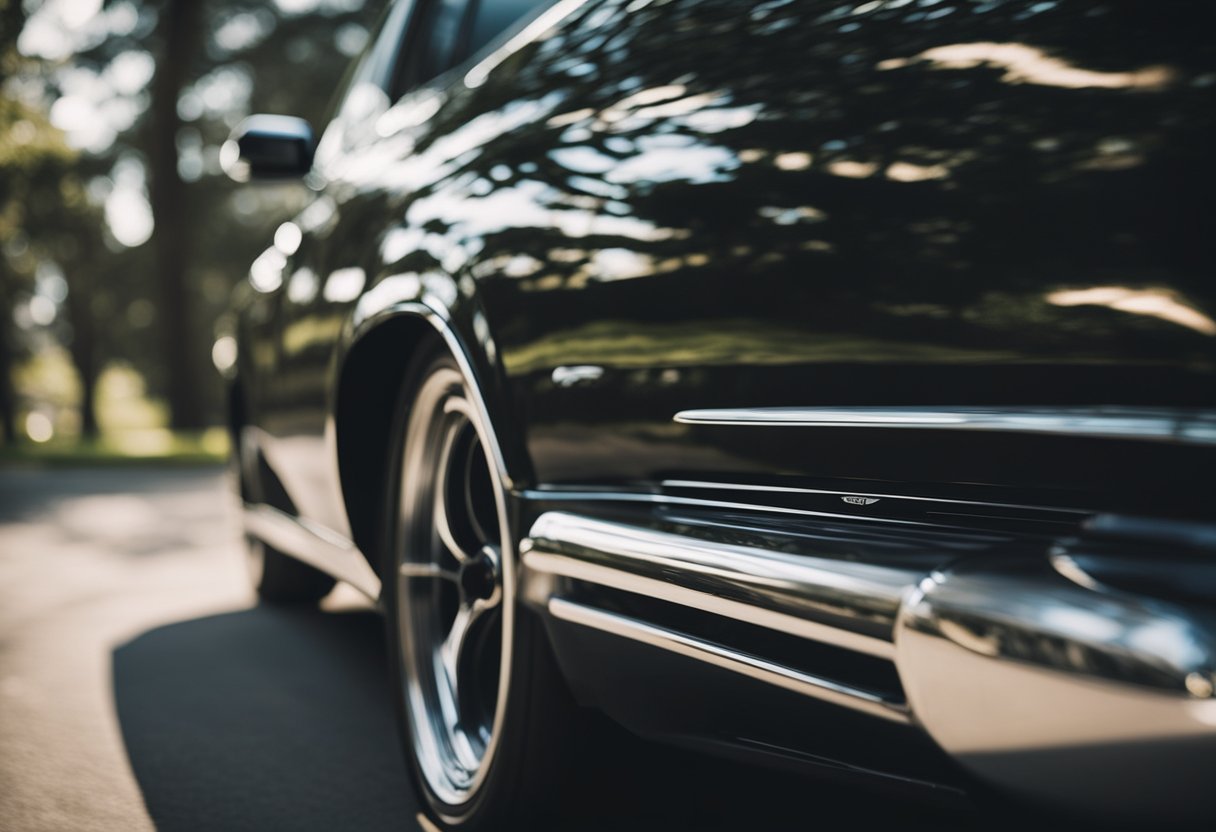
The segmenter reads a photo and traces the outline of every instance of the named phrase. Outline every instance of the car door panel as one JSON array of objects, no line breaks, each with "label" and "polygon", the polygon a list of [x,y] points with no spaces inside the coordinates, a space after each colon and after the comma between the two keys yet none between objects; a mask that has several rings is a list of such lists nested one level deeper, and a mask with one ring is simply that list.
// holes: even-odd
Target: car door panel
[{"label": "car door panel", "polygon": [[[1093,439],[1072,444],[1042,436],[894,432],[680,425],[672,417],[685,408],[868,407],[1204,406],[1213,403],[1213,301],[1197,224],[1211,214],[1195,171],[1208,167],[1193,99],[1202,46],[1182,32],[1186,21],[1119,6],[1101,7],[1107,18],[1141,15],[1160,39],[1126,40],[1136,24],[1110,20],[1110,42],[1068,40],[1081,9],[1030,10],[1031,3],[927,22],[911,7],[866,16],[841,35],[830,14],[808,23],[804,7],[759,15],[730,4],[698,3],[663,9],[665,26],[649,26],[646,11],[582,30],[580,17],[517,60],[520,68],[500,81],[516,106],[562,100],[525,129],[497,139],[470,170],[499,176],[491,194],[470,202],[461,222],[482,226],[480,289],[525,425],[539,483],[650,483],[678,477],[750,480],[760,474],[918,483],[1006,483],[1054,499],[1125,503],[1143,477],[1162,485],[1161,505],[1184,501],[1201,475],[1200,457],[1187,448]],[[1061,68],[1009,69],[1010,55],[1038,55],[1049,43]],[[1155,74],[1104,74],[1090,66],[1158,67]],[[1007,42],[1015,33],[1030,45],[1007,49],[957,45]],[[618,33],[621,48],[599,50]],[[715,64],[709,51],[732,56]]]}]

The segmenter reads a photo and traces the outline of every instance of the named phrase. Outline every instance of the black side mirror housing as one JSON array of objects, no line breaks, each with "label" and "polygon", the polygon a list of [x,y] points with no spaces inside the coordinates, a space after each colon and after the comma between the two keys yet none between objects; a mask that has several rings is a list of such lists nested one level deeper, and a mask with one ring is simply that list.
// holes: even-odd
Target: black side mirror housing
[{"label": "black side mirror housing", "polygon": [[290,116],[259,114],[246,117],[231,133],[221,152],[221,164],[225,172],[236,181],[245,182],[254,179],[279,179],[301,177],[311,169],[315,145],[312,129],[306,120]]}]

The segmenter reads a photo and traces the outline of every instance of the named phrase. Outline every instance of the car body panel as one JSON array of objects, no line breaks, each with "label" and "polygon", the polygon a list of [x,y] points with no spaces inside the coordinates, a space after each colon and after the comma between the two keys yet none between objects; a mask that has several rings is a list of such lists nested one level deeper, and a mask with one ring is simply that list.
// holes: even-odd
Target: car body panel
[{"label": "car body panel", "polygon": [[[744,480],[779,470],[784,477],[849,477],[900,482],[1015,482],[1029,489],[1114,492],[1135,485],[1117,471],[1141,468],[1132,447],[1128,464],[1093,465],[1123,455],[1102,449],[1076,460],[1061,459],[1046,442],[1002,456],[973,437],[951,460],[985,459],[984,466],[929,465],[895,436],[858,466],[857,451],[874,447],[872,432],[834,434],[825,449],[816,436],[683,427],[671,418],[686,407],[1021,405],[1209,405],[1213,400],[1216,333],[1206,255],[1196,231],[1212,219],[1202,195],[1206,126],[1197,108],[1200,44],[1168,56],[1153,51],[1184,36],[1185,16],[1154,12],[1144,25],[1172,26],[1160,39],[1134,44],[1113,17],[1146,15],[1104,6],[1111,40],[1098,46],[1066,37],[1090,13],[1068,8],[1033,13],[1017,25],[1033,45],[1018,49],[1010,25],[1025,8],[905,25],[896,11],[857,18],[847,37],[820,39],[843,24],[810,21],[801,9],[752,18],[735,4],[700,3],[661,11],[702,34],[654,37],[646,10],[601,24],[594,4],[580,7],[470,88],[453,74],[409,96],[375,120],[386,137],[349,145],[306,220],[305,247],[326,247],[325,254],[298,253],[286,270],[280,314],[278,399],[270,412],[285,465],[312,457],[333,389],[333,346],[356,303],[326,300],[362,272],[369,291],[361,314],[378,299],[427,292],[441,304],[469,300],[468,338],[505,386],[538,483],[632,482],[714,475]],[[1182,459],[1170,463],[1184,489],[1200,474]],[[733,44],[730,66],[712,67],[709,53]],[[1020,472],[1028,453],[1060,463]],[[614,36],[623,46],[612,52],[585,47]],[[569,367],[594,367],[595,377],[570,378]],[[587,55],[573,76],[568,54]],[[676,72],[673,56],[699,71]]]}]

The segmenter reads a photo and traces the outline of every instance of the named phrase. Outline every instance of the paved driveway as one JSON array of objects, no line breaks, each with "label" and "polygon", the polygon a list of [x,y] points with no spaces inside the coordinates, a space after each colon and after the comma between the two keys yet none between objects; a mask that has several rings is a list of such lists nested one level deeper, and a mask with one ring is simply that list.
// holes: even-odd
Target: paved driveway
[{"label": "paved driveway", "polygon": [[389,709],[385,706],[380,621],[352,592],[336,594],[323,611],[286,612],[255,606],[244,582],[242,556],[222,471],[209,469],[0,471],[0,828],[18,830],[415,829],[416,804],[407,786]]}]

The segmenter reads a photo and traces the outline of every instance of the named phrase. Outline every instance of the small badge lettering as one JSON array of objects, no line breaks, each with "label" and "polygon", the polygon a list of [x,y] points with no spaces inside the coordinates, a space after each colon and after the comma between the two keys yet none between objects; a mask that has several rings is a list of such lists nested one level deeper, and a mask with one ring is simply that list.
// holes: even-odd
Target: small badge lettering
[{"label": "small badge lettering", "polygon": [[844,496],[841,498],[846,504],[857,505],[869,505],[877,502],[879,498],[855,496]]}]

